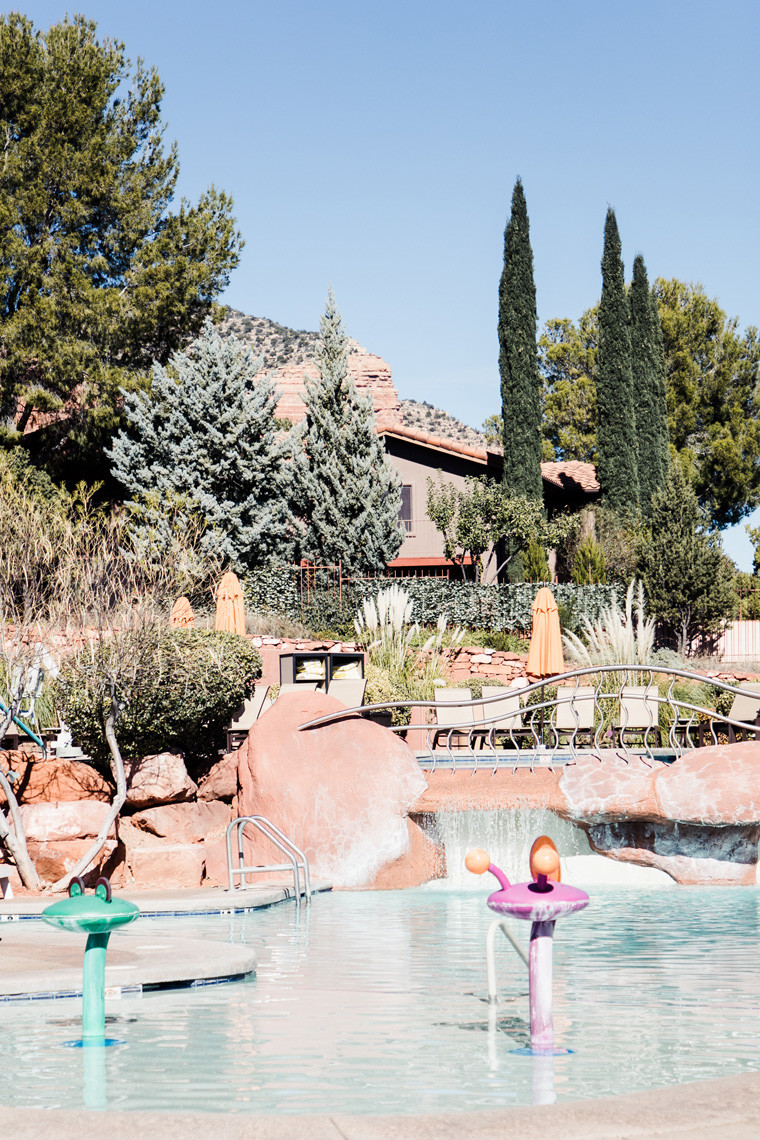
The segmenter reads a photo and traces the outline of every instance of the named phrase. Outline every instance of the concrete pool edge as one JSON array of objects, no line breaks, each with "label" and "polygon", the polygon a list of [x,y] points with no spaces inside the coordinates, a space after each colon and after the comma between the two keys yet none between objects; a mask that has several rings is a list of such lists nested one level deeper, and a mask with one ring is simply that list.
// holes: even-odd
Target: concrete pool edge
[{"label": "concrete pool edge", "polygon": [[[760,1073],[749,1073],[596,1100],[570,1101],[542,1107],[518,1107],[473,1113],[408,1116],[296,1116],[258,1116],[246,1114],[207,1114],[172,1112],[107,1112],[108,1140],[134,1140],[134,1135],[150,1135],[152,1140],[210,1140],[222,1134],[226,1140],[463,1140],[502,1140],[510,1135],[525,1140],[640,1140],[672,1137],[676,1140],[754,1140],[760,1133]],[[105,1121],[101,1111],[1,1108],[3,1125],[14,1140],[102,1140]]]}]

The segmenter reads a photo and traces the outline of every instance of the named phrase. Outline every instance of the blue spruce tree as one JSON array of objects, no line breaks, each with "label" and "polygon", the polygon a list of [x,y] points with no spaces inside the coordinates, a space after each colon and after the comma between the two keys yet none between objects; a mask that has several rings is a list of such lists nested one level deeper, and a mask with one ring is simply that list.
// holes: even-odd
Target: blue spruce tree
[{"label": "blue spruce tree", "polygon": [[403,539],[398,519],[400,507],[400,480],[386,457],[383,445],[376,433],[372,397],[361,397],[347,374],[348,342],[331,289],[320,325],[320,343],[316,358],[321,378],[306,381],[306,420],[297,432],[294,459],[295,499],[302,524],[301,553],[311,561],[323,564],[341,564],[349,574],[379,572],[396,556]]},{"label": "blue spruce tree", "polygon": [[175,511],[178,503],[201,522],[206,531],[203,542],[239,572],[292,553],[293,522],[289,507],[290,467],[286,461],[286,442],[278,439],[275,418],[277,395],[273,381],[257,377],[260,363],[246,344],[232,336],[223,339],[208,319],[199,338],[186,351],[173,354],[168,367],[154,365],[150,392],[124,393],[127,428],[116,435],[109,452],[115,477],[129,493],[138,531],[142,527],[156,535],[156,499]]}]

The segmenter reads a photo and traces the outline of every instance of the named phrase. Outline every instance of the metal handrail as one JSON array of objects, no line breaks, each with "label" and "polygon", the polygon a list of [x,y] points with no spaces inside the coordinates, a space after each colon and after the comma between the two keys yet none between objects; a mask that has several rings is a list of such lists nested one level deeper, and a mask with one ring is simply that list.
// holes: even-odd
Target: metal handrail
[{"label": "metal handrail", "polygon": [[[300,869],[303,869],[304,885],[303,893],[308,905],[311,901],[311,891],[308,861],[302,850],[287,836],[266,817],[259,815],[238,817],[227,826],[225,839],[227,858],[229,890],[246,889],[246,874],[255,874],[292,869],[296,902],[300,907],[301,899]],[[288,859],[288,863],[245,866],[243,840],[243,831],[248,824],[253,825],[273,843]],[[238,864],[236,868],[233,864],[232,845],[232,834],[234,830],[237,835]],[[238,875],[241,883],[236,887],[234,880]]]},{"label": "metal handrail", "polygon": [[[581,732],[577,710],[573,705],[581,678],[594,678],[594,709],[603,715],[595,718],[592,746],[595,751],[615,747],[627,762],[631,754],[625,738],[626,730],[642,734],[645,763],[654,761],[655,757],[649,738],[659,727],[659,718],[651,706],[668,705],[672,714],[667,729],[669,746],[677,757],[695,748],[691,731],[696,726],[698,715],[708,718],[712,742],[717,743],[716,724],[746,730],[750,725],[675,696],[673,689],[677,679],[707,685],[735,696],[758,697],[758,692],[688,670],[654,664],[624,663],[582,667],[534,682],[519,689],[523,698],[547,688],[565,685],[568,691],[559,693],[556,697],[523,706],[521,715],[529,719],[522,725],[533,734],[533,753],[547,756],[550,770],[559,751],[569,752],[571,762],[575,760],[577,735]],[[511,722],[500,729],[500,723],[508,719],[504,713],[480,716],[474,725],[471,717],[458,724],[434,725],[393,726],[391,731],[400,732],[407,728],[425,733],[426,748],[433,769],[442,754],[432,747],[432,737],[446,738],[446,752],[454,770],[463,753],[456,756],[451,746],[455,736],[465,736],[474,772],[482,765],[473,745],[476,736],[483,741],[481,755],[489,763],[500,760],[495,744],[496,733],[510,735],[517,768],[521,755]],[[644,690],[647,724],[631,726],[627,708],[619,726],[620,744],[608,743],[600,736],[604,724],[603,705],[607,702],[621,700],[630,676]],[[406,699],[372,704],[330,713],[299,725],[301,730],[311,729],[358,714],[403,707],[438,708],[436,700],[410,700]],[[576,723],[575,730],[557,729],[552,712],[559,704],[570,704]],[[503,700],[503,692],[493,696],[446,702],[446,708],[459,707],[470,709],[477,705],[487,714],[487,705]],[[609,674],[621,674],[621,680],[612,690],[603,691],[604,677]],[[666,694],[661,696],[656,678],[669,678],[670,683]],[[567,744],[560,746],[560,735],[570,735]],[[531,749],[522,749],[526,756]],[[567,683],[574,681],[574,689]]]}]

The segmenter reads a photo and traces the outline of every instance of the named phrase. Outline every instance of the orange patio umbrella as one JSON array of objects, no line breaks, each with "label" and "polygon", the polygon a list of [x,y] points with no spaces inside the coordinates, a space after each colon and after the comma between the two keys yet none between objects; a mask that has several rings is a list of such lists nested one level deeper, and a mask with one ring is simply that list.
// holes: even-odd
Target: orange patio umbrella
[{"label": "orange patio umbrella", "polygon": [[560,625],[557,604],[551,591],[544,586],[538,591],[532,606],[532,631],[526,670],[529,676],[544,678],[564,672],[565,668],[563,657]]},{"label": "orange patio umbrella", "polygon": [[215,630],[236,633],[240,635],[245,635],[245,617],[242,590],[237,576],[229,570],[223,576],[217,591],[217,604],[215,626]]},{"label": "orange patio umbrella", "polygon": [[177,599],[172,608],[170,616],[170,623],[171,627],[188,628],[194,627],[194,616],[192,608],[188,598],[184,596]]}]

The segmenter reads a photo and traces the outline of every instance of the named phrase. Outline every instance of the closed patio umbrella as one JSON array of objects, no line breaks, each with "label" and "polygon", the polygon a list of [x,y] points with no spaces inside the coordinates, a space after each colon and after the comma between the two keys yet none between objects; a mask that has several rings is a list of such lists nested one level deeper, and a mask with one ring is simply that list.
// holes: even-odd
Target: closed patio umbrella
[{"label": "closed patio umbrella", "polygon": [[553,595],[548,588],[542,587],[538,592],[532,606],[532,630],[526,671],[528,675],[537,678],[544,678],[564,672],[565,668],[563,657],[560,625],[557,605]]},{"label": "closed patio umbrella", "polygon": [[172,608],[170,616],[170,623],[171,627],[188,628],[194,627],[194,616],[192,608],[188,598],[184,596],[177,599]]},{"label": "closed patio umbrella", "polygon": [[245,635],[245,617],[242,590],[237,576],[229,570],[222,578],[217,593],[217,604],[215,626],[215,630],[236,633],[240,635]]}]

